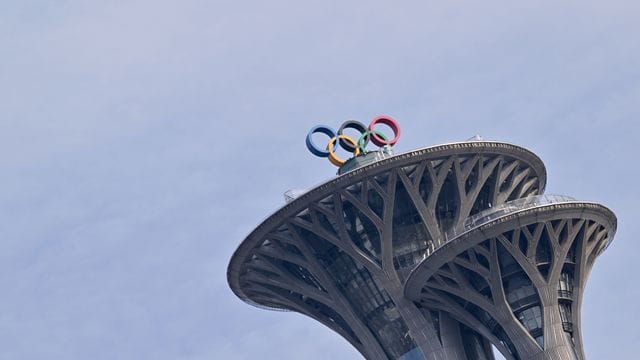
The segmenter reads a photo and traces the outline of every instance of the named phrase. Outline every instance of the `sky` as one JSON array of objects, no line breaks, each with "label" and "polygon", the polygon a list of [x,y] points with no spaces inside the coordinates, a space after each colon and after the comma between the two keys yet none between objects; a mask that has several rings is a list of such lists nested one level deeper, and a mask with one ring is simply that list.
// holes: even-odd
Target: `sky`
[{"label": "sky", "polygon": [[640,3],[632,0],[515,2],[511,1],[337,1],[109,0],[0,0],[0,359],[301,359],[359,359],[359,354],[342,338],[303,315],[255,309],[236,298],[226,284],[226,268],[234,249],[255,226],[285,203],[283,193],[290,188],[308,188],[335,176],[334,166],[306,151],[303,138],[312,126],[322,123],[336,127],[349,118],[367,123],[377,114],[391,114],[403,128],[396,153],[476,136],[519,144],[535,152],[547,165],[547,192],[600,202],[611,208],[618,216],[618,233],[591,273],[583,305],[583,332],[588,359],[634,359],[640,336],[636,322],[640,316],[637,260],[640,246],[633,234],[639,232],[637,147],[640,142]]}]

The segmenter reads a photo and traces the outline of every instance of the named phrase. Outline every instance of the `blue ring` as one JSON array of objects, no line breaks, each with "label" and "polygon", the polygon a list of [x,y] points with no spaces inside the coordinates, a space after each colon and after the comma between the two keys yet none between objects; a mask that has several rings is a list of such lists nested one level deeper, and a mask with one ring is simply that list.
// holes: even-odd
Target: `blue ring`
[{"label": "blue ring", "polygon": [[306,144],[309,151],[313,154],[319,157],[329,157],[329,150],[320,149],[313,143],[312,139],[312,135],[319,132],[329,136],[330,139],[336,136],[336,131],[326,125],[317,125],[312,128],[309,132],[306,137]]}]

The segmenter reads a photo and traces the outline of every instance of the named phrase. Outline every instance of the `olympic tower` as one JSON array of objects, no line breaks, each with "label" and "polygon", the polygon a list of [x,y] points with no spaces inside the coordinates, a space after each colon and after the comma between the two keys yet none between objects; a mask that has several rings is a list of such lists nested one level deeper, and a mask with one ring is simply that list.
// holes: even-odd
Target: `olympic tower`
[{"label": "olympic tower", "polygon": [[[597,256],[611,243],[616,229],[616,217],[606,206],[565,196],[545,195],[546,171],[542,162],[534,153],[515,145],[476,138],[468,141],[434,146],[394,155],[391,149],[401,135],[398,123],[389,116],[378,116],[367,126],[354,120],[346,122],[336,131],[327,126],[314,126],[306,137],[308,150],[339,167],[338,176],[301,195],[290,195],[290,201],[251,232],[234,253],[226,273],[231,289],[242,300],[256,306],[276,310],[296,311],[317,320],[347,339],[366,359],[392,359],[493,360],[492,344],[509,360],[576,360],[585,358],[580,330],[580,311],[585,282]],[[315,133],[329,136],[328,146],[319,148],[314,142]],[[354,156],[346,161],[335,155],[336,146],[352,152]],[[344,133],[346,129],[362,133],[357,141]],[[385,136],[380,127],[389,126],[394,136]],[[378,150],[366,148],[372,142]]]}]

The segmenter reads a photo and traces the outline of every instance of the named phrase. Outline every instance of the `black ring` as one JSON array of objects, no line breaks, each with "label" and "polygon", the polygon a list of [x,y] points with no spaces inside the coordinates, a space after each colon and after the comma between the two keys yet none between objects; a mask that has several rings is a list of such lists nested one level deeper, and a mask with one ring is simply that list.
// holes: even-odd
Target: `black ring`
[{"label": "black ring", "polygon": [[[347,128],[356,129],[354,130],[360,131],[361,135],[367,131],[367,127],[362,123],[358,121],[354,120],[346,120],[341,126],[337,132],[337,136],[343,135],[343,130]],[[344,149],[349,152],[353,152],[357,149],[344,139],[339,139],[340,146]],[[357,139],[356,142],[357,144]]]}]

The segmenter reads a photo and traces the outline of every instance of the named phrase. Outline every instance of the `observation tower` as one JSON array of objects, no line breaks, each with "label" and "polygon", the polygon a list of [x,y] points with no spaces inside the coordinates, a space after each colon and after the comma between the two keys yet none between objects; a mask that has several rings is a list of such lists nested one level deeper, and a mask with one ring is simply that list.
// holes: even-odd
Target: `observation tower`
[{"label": "observation tower", "polygon": [[[338,165],[338,176],[298,196],[290,195],[290,201],[253,230],[235,251],[226,273],[231,290],[245,302],[263,308],[298,312],[317,320],[344,337],[367,359],[493,360],[492,344],[509,360],[585,360],[580,329],[580,308],[587,278],[595,260],[612,241],[616,228],[616,216],[603,205],[566,196],[544,195],[547,174],[543,163],[535,154],[517,145],[479,139],[428,147],[396,155],[390,150],[400,136],[400,125],[389,116],[377,116],[368,127],[356,121],[347,121],[336,131],[327,126],[314,126],[306,138],[309,151]],[[354,153],[346,162],[335,155],[336,146]],[[313,142],[318,133],[329,137],[328,146],[319,147]],[[358,140],[345,134],[346,130],[362,133]],[[393,139],[379,129],[386,126],[393,131]],[[369,150],[370,142],[379,149]]]}]

